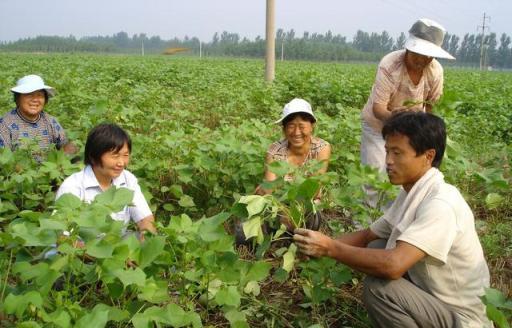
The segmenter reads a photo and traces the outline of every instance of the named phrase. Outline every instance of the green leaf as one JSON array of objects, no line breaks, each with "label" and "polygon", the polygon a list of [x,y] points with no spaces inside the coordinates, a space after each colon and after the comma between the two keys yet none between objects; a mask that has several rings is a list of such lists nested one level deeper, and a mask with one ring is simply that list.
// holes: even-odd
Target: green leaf
[{"label": "green leaf", "polygon": [[110,321],[114,321],[118,322],[123,321],[129,318],[130,317],[130,313],[126,310],[122,310],[115,307],[109,306],[105,304],[100,303],[100,304],[95,305],[93,311],[108,311],[108,320]]},{"label": "green leaf", "polygon": [[230,323],[231,327],[236,328],[248,328],[249,326],[246,320],[246,316],[243,312],[235,310],[231,310],[229,311],[228,311],[224,314],[226,318]]},{"label": "green leaf", "polygon": [[94,200],[94,203],[101,204],[110,208],[114,212],[118,212],[122,210],[125,206],[129,205],[132,201],[134,193],[132,190],[125,188],[117,188],[113,186],[104,192],[97,195]]},{"label": "green leaf", "polygon": [[169,188],[171,193],[177,198],[182,196],[183,194],[183,190],[181,185],[174,184]]},{"label": "green leaf", "polygon": [[183,327],[191,324],[195,327],[201,327],[200,318],[192,312],[185,312],[182,308],[175,304],[171,303],[164,308],[154,306],[147,309],[142,313],[138,313],[132,317],[132,322],[135,328],[148,328],[150,323],[153,322],[160,326],[160,324],[176,327]]},{"label": "green leaf", "polygon": [[186,207],[184,208],[190,207],[194,207],[195,205],[193,198],[188,195],[182,195],[179,200],[178,203],[181,207]]},{"label": "green leaf", "polygon": [[332,293],[329,290],[322,286],[317,285],[313,287],[312,292],[311,299],[315,304],[319,304],[326,301],[327,300],[332,297]]},{"label": "green leaf", "polygon": [[140,286],[144,286],[146,278],[146,276],[144,272],[139,268],[135,268],[134,270],[130,269],[126,270],[122,269],[118,269],[113,271],[114,276],[115,276],[120,279],[123,284],[125,288],[129,285],[134,284]]},{"label": "green leaf", "polygon": [[485,201],[486,204],[489,209],[495,209],[501,205],[504,199],[500,194],[494,193],[490,193],[486,196]]},{"label": "green leaf", "polygon": [[290,170],[290,165],[285,161],[274,161],[268,165],[268,169],[273,173],[281,177],[287,174]]},{"label": "green leaf", "polygon": [[47,230],[42,230],[32,223],[28,222],[20,222],[22,223],[10,224],[11,236],[20,238],[24,241],[23,246],[51,246],[55,244],[56,240],[56,236],[55,232]]},{"label": "green leaf", "polygon": [[312,199],[316,194],[318,191],[320,186],[318,182],[317,181],[310,178],[304,181],[299,187],[298,192],[298,196],[306,200]]},{"label": "green leaf", "polygon": [[174,205],[170,203],[167,203],[163,205],[163,209],[169,212],[171,212],[175,210],[176,209]]},{"label": "green leaf", "polygon": [[247,239],[254,237],[259,237],[263,235],[262,229],[261,226],[262,225],[261,218],[260,216],[256,216],[251,219],[247,221],[243,222],[243,231],[246,238]]},{"label": "green leaf", "polygon": [[249,294],[253,294],[254,296],[258,296],[260,293],[260,287],[257,281],[249,281],[245,287],[244,289],[244,293]]},{"label": "green leaf", "polygon": [[241,301],[241,297],[238,291],[235,286],[228,286],[227,288],[223,287],[216,293],[215,298],[217,304],[222,305],[233,306],[237,308],[240,306]]},{"label": "green leaf", "polygon": [[496,289],[492,288],[485,288],[485,292],[484,301],[485,304],[491,304],[495,306],[496,307],[500,307],[506,304],[506,298],[502,292]]},{"label": "green leaf", "polygon": [[330,273],[330,278],[333,283],[338,287],[345,283],[349,282],[353,279],[352,278],[351,270],[344,266],[343,267],[340,263],[340,266],[342,266],[342,270],[331,270]]},{"label": "green leaf", "polygon": [[273,276],[273,277],[277,282],[282,283],[286,281],[288,279],[289,273],[285,270],[281,268],[277,268],[274,273]]},{"label": "green leaf", "polygon": [[4,309],[7,314],[15,314],[20,319],[30,303],[39,308],[42,308],[43,300],[39,292],[35,291],[30,291],[26,293],[18,295],[10,294],[5,298]]},{"label": "green leaf", "polygon": [[227,235],[222,224],[228,219],[230,215],[229,213],[222,212],[210,218],[200,220],[198,232],[201,239],[207,242],[211,242],[223,239]]},{"label": "green leaf", "polygon": [[176,165],[174,168],[178,174],[178,179],[184,183],[186,184],[192,182],[192,177],[194,173],[194,172],[193,168],[187,165]]},{"label": "green leaf", "polygon": [[255,195],[251,195],[247,196],[243,196],[240,198],[239,203],[246,204],[247,206],[248,217],[251,217],[262,212],[264,210],[268,203],[267,199],[263,196]]},{"label": "green leaf", "polygon": [[147,279],[145,285],[139,289],[140,293],[138,294],[138,298],[152,303],[158,304],[169,300],[168,287],[166,281],[156,281],[152,278]]},{"label": "green leaf", "polygon": [[33,321],[26,321],[24,322],[18,323],[16,327],[21,328],[39,328],[41,327],[37,322]]},{"label": "green leaf", "polygon": [[103,239],[93,239],[86,244],[86,252],[93,257],[98,258],[110,258],[112,257],[113,247],[111,244]]},{"label": "green leaf", "polygon": [[80,318],[75,324],[75,328],[86,328],[93,327],[98,328],[105,327],[108,321],[108,316],[109,310],[99,307],[95,307],[91,313],[88,313]]},{"label": "green leaf", "polygon": [[165,237],[161,236],[152,236],[147,238],[141,246],[140,254],[139,257],[138,266],[143,269],[149,265],[164,251],[165,241]]},{"label": "green leaf", "polygon": [[62,230],[62,231],[67,229],[67,225],[64,222],[45,218],[47,219],[40,219],[40,229],[57,230]]},{"label": "green leaf", "polygon": [[493,305],[489,303],[486,307],[486,313],[488,318],[498,325],[499,328],[510,328],[510,326],[507,321],[507,319],[503,312],[499,310]]},{"label": "green leaf", "polygon": [[0,149],[0,165],[4,166],[10,163],[14,160],[13,152],[11,151],[9,147],[3,147],[1,148]]},{"label": "green leaf", "polygon": [[66,209],[71,210],[78,209],[82,204],[82,202],[79,197],[76,196],[70,193],[65,193],[67,194],[64,194],[56,200],[55,204],[58,209]]},{"label": "green leaf", "polygon": [[270,269],[273,267],[270,263],[262,261],[258,261],[252,265],[247,274],[247,275],[246,279],[250,281],[252,280],[256,281],[260,281],[268,277],[269,275]]},{"label": "green leaf", "polygon": [[42,318],[47,322],[52,323],[59,327],[66,328],[71,327],[71,317],[68,312],[63,309],[57,309],[55,312],[48,314]]},{"label": "green leaf", "polygon": [[294,265],[296,252],[297,248],[296,248],[295,244],[291,244],[288,249],[288,250],[283,256],[283,264],[282,268],[289,273],[293,269]]}]

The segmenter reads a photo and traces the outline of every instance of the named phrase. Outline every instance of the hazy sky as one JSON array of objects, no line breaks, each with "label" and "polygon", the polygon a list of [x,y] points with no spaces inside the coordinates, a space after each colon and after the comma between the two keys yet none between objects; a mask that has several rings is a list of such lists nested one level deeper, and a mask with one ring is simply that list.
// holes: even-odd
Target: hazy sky
[{"label": "hazy sky", "polygon": [[[266,0],[83,0],[0,0],[0,41],[8,41],[40,35],[81,36],[111,35],[123,30],[130,35],[137,33],[145,33],[149,36],[158,35],[164,39],[189,37],[196,36],[205,41],[209,41],[215,32],[236,32],[252,39],[258,35],[265,37],[265,12]],[[425,17],[437,20],[451,33],[462,36],[466,33],[477,33],[477,27],[481,25],[484,12],[492,18],[485,23],[491,27],[487,31],[512,35],[512,0],[354,0],[350,1],[334,0],[276,0],[276,28],[294,29],[298,37],[305,31],[324,33],[330,30],[335,34],[341,34],[351,40],[358,29],[368,32],[381,32],[386,29],[394,38],[401,32],[406,32],[412,23],[418,18]]]}]

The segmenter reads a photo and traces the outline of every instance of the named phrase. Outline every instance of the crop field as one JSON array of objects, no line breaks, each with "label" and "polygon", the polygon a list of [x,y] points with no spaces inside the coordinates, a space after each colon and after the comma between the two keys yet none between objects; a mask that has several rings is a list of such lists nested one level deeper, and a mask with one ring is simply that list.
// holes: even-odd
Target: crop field
[{"label": "crop field", "polygon": [[[308,260],[299,254],[286,236],[272,240],[262,235],[254,249],[234,246],[234,221],[252,219],[251,229],[258,234],[261,224],[281,209],[303,213],[309,196],[321,183],[325,195],[320,206],[324,219],[320,230],[333,235],[364,225],[381,214],[362,205],[364,183],[376,185],[384,202],[398,191],[386,178],[359,164],[360,113],[373,83],[376,65],[297,62],[277,62],[276,81],[270,85],[263,82],[264,63],[259,60],[229,59],[205,59],[161,56],[37,55],[0,53],[0,106],[2,114],[15,107],[10,89],[23,74],[40,74],[57,92],[44,109],[56,117],[82,152],[88,130],[103,121],[116,122],[129,132],[134,145],[128,169],[136,175],[157,219],[158,233],[141,243],[133,236],[122,238],[119,226],[110,220],[109,213],[130,203],[132,194],[111,188],[89,206],[70,196],[54,201],[55,191],[64,178],[81,169],[82,163],[53,150],[41,164],[32,159],[30,147],[14,152],[0,148],[0,327],[185,327],[368,327],[369,322],[360,298],[363,275],[329,259]],[[491,288],[484,298],[492,318],[503,328],[512,315],[512,193],[511,188],[512,142],[512,73],[445,69],[445,94],[433,110],[447,121],[449,144],[441,170],[448,181],[459,188],[475,213],[477,228],[491,271]],[[327,174],[321,177],[303,177],[292,183],[281,182],[281,191],[266,199],[250,197],[263,178],[263,159],[268,145],[282,136],[281,127],[272,123],[280,116],[282,106],[296,96],[310,101],[319,119],[314,134],[332,143],[332,155]],[[87,242],[84,250],[71,247],[79,236]],[[59,254],[45,259],[45,254],[58,242]],[[61,240],[62,231],[72,231],[69,238]],[[286,172],[287,167],[275,167],[276,172]]]}]

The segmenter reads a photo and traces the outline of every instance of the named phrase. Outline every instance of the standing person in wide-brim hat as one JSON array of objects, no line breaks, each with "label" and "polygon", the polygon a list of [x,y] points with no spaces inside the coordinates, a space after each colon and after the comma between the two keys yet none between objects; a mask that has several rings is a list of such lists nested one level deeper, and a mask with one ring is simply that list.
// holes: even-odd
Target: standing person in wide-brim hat
[{"label": "standing person in wide-brim hat", "polygon": [[[62,149],[65,153],[72,154],[77,151],[76,146],[69,141],[64,130],[55,117],[44,112],[44,107],[48,102],[50,97],[55,96],[55,89],[45,84],[44,80],[39,75],[27,75],[18,80],[16,86],[10,89],[13,94],[16,107],[8,112],[0,118],[0,148],[9,148],[13,151],[21,147],[23,143],[36,141],[43,154],[53,145],[58,149]],[[41,159],[41,154],[37,154],[36,157]]]},{"label": "standing person in wide-brim hat", "polygon": [[[383,57],[378,66],[376,77],[370,96],[362,112],[361,160],[362,164],[371,166],[384,173],[386,168],[385,161],[386,152],[384,146],[385,142],[381,134],[382,128],[386,121],[396,113],[404,111],[416,111],[431,112],[433,104],[439,100],[443,91],[443,68],[435,58],[456,59],[440,47],[444,41],[445,29],[438,23],[429,19],[423,18],[415,22],[409,30],[409,37],[405,44],[405,49],[392,52]],[[368,206],[376,207],[378,201],[376,192],[370,186],[366,190],[368,197],[367,201]]]}]

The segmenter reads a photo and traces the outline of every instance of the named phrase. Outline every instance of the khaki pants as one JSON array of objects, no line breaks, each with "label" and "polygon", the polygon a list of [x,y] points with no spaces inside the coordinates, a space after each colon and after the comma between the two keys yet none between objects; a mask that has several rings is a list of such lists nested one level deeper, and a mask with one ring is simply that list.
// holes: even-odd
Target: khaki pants
[{"label": "khaki pants", "polygon": [[[364,280],[363,301],[367,309],[373,327],[391,328],[395,327],[412,328],[418,327],[427,328],[457,328],[462,327],[457,314],[451,310],[447,304],[421,289],[405,278],[401,278],[396,280],[389,280],[368,276]],[[373,248],[384,248],[385,244],[385,240],[379,239],[369,244],[368,247]]]}]

